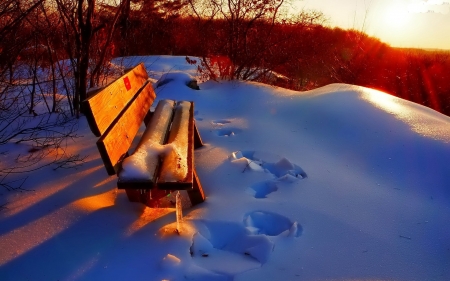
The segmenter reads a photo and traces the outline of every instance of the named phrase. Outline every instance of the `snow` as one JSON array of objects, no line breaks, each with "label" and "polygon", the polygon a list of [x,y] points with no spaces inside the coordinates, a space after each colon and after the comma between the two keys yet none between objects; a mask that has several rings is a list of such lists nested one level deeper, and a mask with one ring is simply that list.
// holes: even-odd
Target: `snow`
[{"label": "snow", "polygon": [[[162,165],[159,180],[162,182],[175,182],[182,181],[186,178],[188,171],[188,124],[190,113],[191,103],[186,101],[179,102],[175,105],[173,100],[160,100],[148,127],[145,131],[135,151],[129,157],[125,158],[119,176],[120,180],[152,180],[156,169],[159,164],[159,159],[162,159]],[[166,138],[167,129],[172,119],[172,113],[175,107],[174,122],[178,125],[172,125],[167,144],[163,144]]]},{"label": "snow", "polygon": [[165,156],[162,165],[160,175],[160,182],[173,182],[182,181],[186,178],[188,171],[188,151],[189,133],[188,131],[191,103],[186,101],[183,101],[178,103],[176,107],[174,119],[169,137],[168,143],[171,147],[170,151]]},{"label": "snow", "polygon": [[[140,204],[128,202],[124,190],[116,190],[116,177],[107,177],[95,146],[96,139],[90,132],[84,118],[80,122],[80,139],[69,148],[88,156],[86,163],[77,170],[40,170],[31,174],[23,187],[34,191],[20,193],[1,190],[0,205],[7,204],[0,212],[0,280],[299,280],[450,280],[450,118],[425,107],[396,98],[375,90],[349,85],[335,84],[306,92],[297,92],[256,83],[233,81],[208,81],[200,84],[199,92],[186,87],[184,80],[175,79],[157,89],[157,99],[187,100],[195,102],[195,119],[205,146],[195,151],[196,168],[207,198],[204,203],[184,210],[180,235],[173,233],[176,226],[175,209],[149,209]],[[143,61],[155,81],[172,68],[195,76],[195,67],[183,63],[184,57],[133,57],[120,59],[125,65]]]},{"label": "snow", "polygon": [[120,180],[153,180],[154,171],[155,171],[159,163],[159,157],[167,154],[168,149],[163,144],[165,140],[168,125],[170,124],[172,117],[172,113],[175,102],[171,100],[161,100],[158,104],[154,112],[154,116],[151,120],[136,149],[130,157],[125,158],[122,165],[122,169],[119,175]]},{"label": "snow", "polygon": [[173,81],[182,82],[186,85],[187,85],[192,81],[196,80],[193,76],[187,73],[179,71],[175,71],[175,72],[164,73],[158,80],[158,81],[155,86],[155,88],[161,87],[168,83],[172,82]]}]

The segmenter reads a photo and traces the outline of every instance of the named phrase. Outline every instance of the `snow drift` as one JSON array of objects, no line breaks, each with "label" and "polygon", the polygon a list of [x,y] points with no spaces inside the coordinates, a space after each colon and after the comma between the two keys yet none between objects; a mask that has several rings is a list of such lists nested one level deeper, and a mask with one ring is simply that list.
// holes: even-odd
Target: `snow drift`
[{"label": "snow drift", "polygon": [[[173,233],[175,218],[174,209],[150,209],[127,201],[125,193],[115,189],[116,177],[107,177],[95,148],[95,139],[89,132],[86,124],[82,125],[85,138],[73,148],[91,156],[79,171],[35,172],[25,184],[35,192],[19,194],[4,193],[1,198],[9,203],[0,213],[1,280],[279,280],[450,280],[450,268],[450,118],[432,110],[371,89],[349,85],[335,84],[307,92],[297,92],[250,82],[209,81],[201,84],[199,92],[186,87],[185,81],[175,79],[157,89],[157,99],[189,100],[195,102],[195,119],[206,146],[195,152],[196,167],[207,198],[206,202],[185,211],[184,226],[180,236]],[[177,57],[125,58],[124,63],[143,60],[156,81],[163,74],[160,70],[176,69],[194,75],[196,70]]]}]

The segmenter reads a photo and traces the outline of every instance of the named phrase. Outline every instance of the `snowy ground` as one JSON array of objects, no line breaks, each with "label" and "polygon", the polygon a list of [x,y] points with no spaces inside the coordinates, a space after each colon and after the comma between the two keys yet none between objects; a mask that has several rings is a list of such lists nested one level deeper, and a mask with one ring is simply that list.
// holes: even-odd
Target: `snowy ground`
[{"label": "snowy ground", "polygon": [[180,72],[168,76],[174,80],[157,89],[158,99],[195,100],[195,119],[206,147],[195,151],[195,162],[207,199],[203,204],[184,210],[185,219],[180,237],[174,233],[175,209],[151,209],[128,201],[124,192],[116,190],[116,177],[108,177],[95,146],[96,140],[82,118],[79,132],[84,136],[69,148],[88,156],[86,163],[77,170],[40,170],[32,174],[24,187],[36,191],[20,193],[0,191],[2,202],[9,202],[6,209],[0,210],[0,280],[316,280],[450,280],[450,118],[427,108],[366,88],[340,84],[331,85],[308,92],[296,92],[255,83],[210,81],[200,84],[201,90],[195,91],[183,85],[188,74],[195,75],[195,67],[186,64],[183,57],[138,57],[125,59],[124,63],[135,64],[143,60],[155,81],[165,72]]}]

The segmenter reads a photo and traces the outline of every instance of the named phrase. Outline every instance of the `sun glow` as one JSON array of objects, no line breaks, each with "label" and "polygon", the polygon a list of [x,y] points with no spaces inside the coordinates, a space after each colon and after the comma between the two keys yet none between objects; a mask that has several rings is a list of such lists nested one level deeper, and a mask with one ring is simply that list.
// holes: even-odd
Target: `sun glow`
[{"label": "sun glow", "polygon": [[389,28],[402,29],[406,28],[410,21],[411,16],[406,7],[404,7],[398,4],[394,4],[387,7],[385,12],[384,15],[384,19],[385,25]]},{"label": "sun glow", "polygon": [[443,116],[436,116],[433,110],[425,107],[399,98],[377,90],[365,88],[361,97],[379,108],[388,112],[406,124],[410,126],[411,130],[424,136],[437,140],[441,140],[446,142],[450,142],[450,128],[446,124],[447,117]]}]

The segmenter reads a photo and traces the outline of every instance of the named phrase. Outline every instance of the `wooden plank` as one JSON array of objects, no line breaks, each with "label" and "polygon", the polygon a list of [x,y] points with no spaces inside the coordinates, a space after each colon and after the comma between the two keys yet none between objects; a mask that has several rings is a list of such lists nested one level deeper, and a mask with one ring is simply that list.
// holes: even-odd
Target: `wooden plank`
[{"label": "wooden plank", "polygon": [[193,206],[203,202],[205,201],[205,197],[203,189],[198,177],[197,174],[196,170],[194,168],[194,181],[193,188],[192,190],[188,190],[188,195]]},{"label": "wooden plank", "polygon": [[97,145],[106,169],[109,175],[112,175],[116,173],[118,169],[118,163],[126,156],[130,146],[141,124],[156,96],[153,90],[151,83],[147,83],[135,96],[120,114],[97,142]]},{"label": "wooden plank", "polygon": [[169,191],[160,190],[156,189],[147,190],[127,189],[126,188],[126,193],[128,198],[130,202],[139,202],[144,204],[148,206],[149,207],[154,208],[158,207],[160,199],[168,195]]},{"label": "wooden plank", "polygon": [[148,127],[144,133],[137,147],[137,149],[144,144],[149,141],[163,145],[167,142],[170,126],[171,121],[172,123],[174,109],[175,105],[175,101],[171,100],[160,100],[155,110],[152,114],[152,117],[147,125]]},{"label": "wooden plank", "polygon": [[142,201],[141,197],[141,193],[140,190],[126,189],[126,193],[128,198],[130,202],[140,202]]},{"label": "wooden plank", "polygon": [[117,184],[117,188],[120,189],[124,189],[129,190],[127,189],[144,190],[148,190],[156,187],[154,181],[150,180],[124,180],[119,178]]},{"label": "wooden plank", "polygon": [[[157,183],[159,189],[168,189],[172,190],[183,189],[193,189],[193,173],[194,165],[193,161],[194,139],[194,123],[193,114],[194,108],[192,102],[179,102],[175,110],[174,117],[171,130],[169,135],[168,144],[172,143],[179,150],[178,152],[181,156],[176,153],[171,153],[167,155],[164,162],[162,163],[160,171],[160,176]],[[183,175],[184,168],[186,172],[183,179],[177,177]]]},{"label": "wooden plank", "polygon": [[160,190],[156,188],[153,189],[149,191],[149,195],[147,198],[146,202],[142,202],[149,207],[154,208],[158,208],[160,205],[160,199],[164,198],[165,197],[169,194],[170,194],[170,191],[166,190]]},{"label": "wooden plank", "polygon": [[194,149],[196,149],[202,147],[204,146],[202,145],[204,145],[200,135],[197,127],[195,121],[194,122]]},{"label": "wooden plank", "polygon": [[[162,145],[166,142],[174,109],[175,102],[171,100],[160,100],[148,125],[136,148],[135,154],[141,150],[147,151],[143,153],[141,152],[139,157],[146,154],[147,159],[136,158],[131,161],[135,163],[141,163],[141,165],[145,165],[147,170],[145,174],[140,176],[149,178],[147,179],[134,178],[137,176],[134,170],[140,167],[135,167],[133,163],[129,166],[122,165],[122,169],[119,174],[118,188],[132,188],[145,189],[154,187],[159,169],[160,163],[159,156],[153,152],[147,150],[148,144],[152,147],[156,144]],[[131,155],[129,160],[135,155]]]},{"label": "wooden plank", "polygon": [[157,185],[157,189],[158,188],[162,190],[192,190],[193,188],[193,182],[183,181],[185,182],[168,182],[158,181]]},{"label": "wooden plank", "polygon": [[92,132],[97,136],[103,134],[133,97],[138,90],[145,84],[148,79],[148,75],[144,66],[143,62],[92,96],[82,102],[82,110],[85,114]]}]

